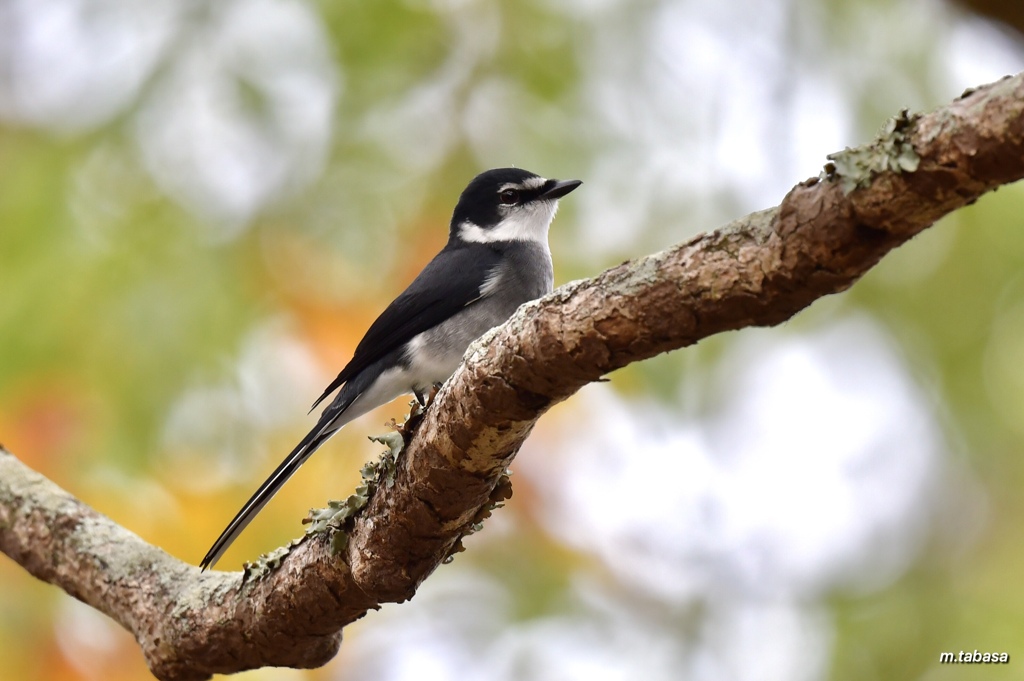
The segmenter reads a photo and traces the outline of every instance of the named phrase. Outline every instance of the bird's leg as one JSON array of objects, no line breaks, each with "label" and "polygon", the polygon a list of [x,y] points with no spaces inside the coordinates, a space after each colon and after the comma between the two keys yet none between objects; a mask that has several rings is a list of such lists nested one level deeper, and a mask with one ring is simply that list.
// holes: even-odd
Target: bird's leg
[{"label": "bird's leg", "polygon": [[431,402],[443,385],[441,381],[432,383],[431,389],[429,393],[423,390],[415,388],[412,391],[421,408],[425,408],[430,401]]}]

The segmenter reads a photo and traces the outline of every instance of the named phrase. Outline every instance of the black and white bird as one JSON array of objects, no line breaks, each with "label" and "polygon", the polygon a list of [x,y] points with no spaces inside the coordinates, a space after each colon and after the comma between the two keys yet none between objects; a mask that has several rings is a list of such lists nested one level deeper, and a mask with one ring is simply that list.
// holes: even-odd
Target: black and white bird
[{"label": "black and white bird", "polygon": [[447,380],[454,372],[471,342],[492,328],[507,321],[520,305],[549,293],[553,287],[553,270],[547,235],[561,198],[582,184],[579,180],[549,180],[522,169],[507,168],[488,170],[474,178],[460,196],[452,217],[448,242],[400,296],[394,300],[374,322],[356,348],[353,357],[313,405],[313,409],[337,389],[338,393],[325,409],[317,423],[253,495],[218,538],[200,564],[205,569],[212,566],[283,485],[322,444],[347,423],[402,394],[413,393],[422,405],[426,393],[436,384]]}]

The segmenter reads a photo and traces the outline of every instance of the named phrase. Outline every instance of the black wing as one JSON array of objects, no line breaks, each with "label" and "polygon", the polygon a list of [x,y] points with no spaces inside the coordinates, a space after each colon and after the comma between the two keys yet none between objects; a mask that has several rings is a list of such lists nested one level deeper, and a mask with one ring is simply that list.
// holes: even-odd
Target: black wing
[{"label": "black wing", "polygon": [[500,252],[481,244],[453,246],[449,244],[427,265],[405,291],[396,298],[374,322],[357,346],[352,359],[313,404],[313,410],[336,389],[359,374],[364,369],[412,338],[444,321],[466,306],[480,298],[480,288],[500,260]]}]

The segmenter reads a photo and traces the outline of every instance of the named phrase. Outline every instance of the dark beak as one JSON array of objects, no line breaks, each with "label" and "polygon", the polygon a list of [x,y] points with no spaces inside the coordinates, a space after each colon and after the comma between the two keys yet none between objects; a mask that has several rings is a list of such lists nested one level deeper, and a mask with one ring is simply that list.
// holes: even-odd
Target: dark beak
[{"label": "dark beak", "polygon": [[578,180],[566,180],[562,181],[554,180],[548,180],[543,191],[537,198],[544,200],[552,200],[561,198],[571,192],[583,183]]}]

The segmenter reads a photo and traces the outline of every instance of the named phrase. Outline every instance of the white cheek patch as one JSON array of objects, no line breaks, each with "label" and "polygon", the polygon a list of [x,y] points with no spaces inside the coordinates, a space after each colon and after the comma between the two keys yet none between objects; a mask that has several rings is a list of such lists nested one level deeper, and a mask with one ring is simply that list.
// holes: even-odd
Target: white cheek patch
[{"label": "white cheek patch", "polygon": [[459,235],[465,242],[486,243],[513,241],[529,241],[546,244],[550,224],[554,217],[558,206],[557,201],[533,201],[522,206],[513,207],[503,216],[499,225],[489,230],[469,221],[463,222],[459,228]]}]

